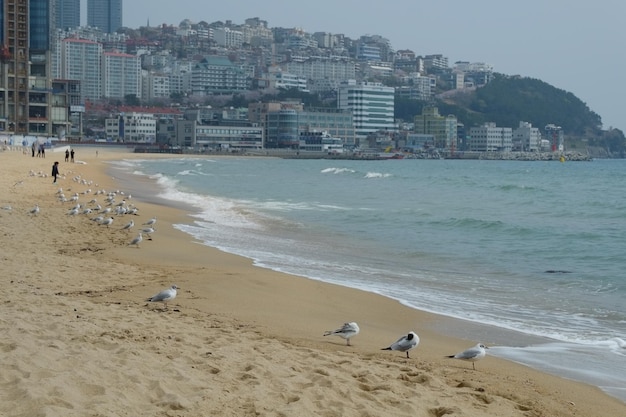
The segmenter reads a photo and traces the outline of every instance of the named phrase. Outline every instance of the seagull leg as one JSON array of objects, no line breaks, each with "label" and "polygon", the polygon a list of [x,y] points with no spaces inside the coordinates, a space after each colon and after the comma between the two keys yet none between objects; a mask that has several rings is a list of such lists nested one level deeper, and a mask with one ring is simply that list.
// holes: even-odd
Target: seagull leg
[{"label": "seagull leg", "polygon": [[406,353],[407,359],[410,359],[408,350]]}]

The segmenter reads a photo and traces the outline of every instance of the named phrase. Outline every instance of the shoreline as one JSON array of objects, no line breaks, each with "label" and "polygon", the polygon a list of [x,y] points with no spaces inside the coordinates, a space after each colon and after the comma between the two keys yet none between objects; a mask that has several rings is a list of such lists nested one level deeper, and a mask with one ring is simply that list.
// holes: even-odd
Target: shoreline
[{"label": "shoreline", "polygon": [[[478,363],[474,372],[464,363],[442,358],[475,343],[442,334],[435,329],[442,316],[415,310],[383,296],[253,266],[253,261],[196,243],[190,236],[170,226],[190,220],[182,208],[132,199],[140,209],[142,223],[158,212],[158,230],[152,242],[144,242],[140,249],[126,247],[132,235],[119,231],[122,220],[109,230],[66,215],[67,207],[56,203],[50,178],[27,178],[9,202],[16,211],[0,218],[11,236],[19,236],[10,255],[5,250],[9,273],[3,283],[10,286],[2,317],[19,317],[22,321],[13,323],[7,318],[8,341],[2,342],[3,362],[12,363],[6,385],[19,385],[22,396],[2,398],[4,403],[27,407],[26,400],[39,390],[32,384],[41,370],[60,369],[73,380],[68,386],[90,384],[99,397],[97,411],[112,413],[114,400],[127,410],[137,409],[136,415],[150,415],[166,406],[183,416],[211,410],[225,415],[271,414],[270,409],[310,416],[334,408],[338,415],[382,414],[411,415],[446,407],[458,415],[476,416],[489,415],[620,415],[626,410],[625,404],[594,387],[550,375],[491,356]],[[86,165],[62,163],[61,171],[80,171],[85,178],[97,178],[101,187],[118,188],[118,179],[108,176],[105,160],[146,158],[146,154],[100,151],[98,158],[82,156],[93,151],[80,147],[77,158],[86,161]],[[33,168],[47,172],[54,159],[34,160],[17,153],[0,154],[8,170],[3,181],[8,190]],[[70,363],[38,360],[34,368],[30,359],[44,347],[26,344],[31,335],[40,342],[42,334],[63,358],[66,352],[87,360],[84,370],[63,369]],[[397,352],[387,353],[379,350],[408,330],[415,330],[423,340],[408,360]],[[174,283],[183,287],[169,311],[162,313],[142,301],[153,292]],[[321,338],[322,332],[354,318],[363,330],[348,348],[342,339]],[[58,388],[61,395],[38,395],[40,406],[52,411],[44,415],[72,415],[53,412],[60,397],[76,411],[89,400],[66,394],[72,388]],[[34,199],[40,199],[43,223],[35,224],[24,213]],[[154,372],[152,366],[166,360],[172,368]],[[47,276],[47,270],[62,271],[61,277]],[[58,316],[68,320],[68,329],[56,321]],[[146,357],[138,361],[132,351],[141,351]],[[60,183],[72,186],[71,173]],[[121,381],[123,375],[139,387]],[[45,331],[54,322],[54,335]],[[139,383],[137,376],[145,374],[147,380]],[[51,381],[58,387],[67,379]],[[103,384],[93,383],[101,373]],[[40,262],[30,262],[34,252]],[[43,297],[54,302],[37,303]],[[29,371],[33,378],[19,377]],[[106,281],[99,276],[106,269]],[[315,400],[320,394],[328,401]],[[52,377],[40,375],[48,383]]]}]

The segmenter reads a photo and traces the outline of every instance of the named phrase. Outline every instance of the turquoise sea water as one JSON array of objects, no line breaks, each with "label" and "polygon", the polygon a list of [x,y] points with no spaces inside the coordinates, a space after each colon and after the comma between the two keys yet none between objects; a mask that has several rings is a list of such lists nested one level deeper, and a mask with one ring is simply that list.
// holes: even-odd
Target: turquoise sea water
[{"label": "turquoise sea water", "polygon": [[[494,344],[491,353],[560,375],[596,385],[626,402],[626,191],[626,161],[550,162],[422,160],[362,161],[299,160],[228,157],[224,158],[180,158],[117,162],[114,169],[152,177],[160,186],[159,197],[187,204],[193,208],[190,222],[174,226],[210,246],[254,259],[260,266],[382,294],[416,308],[490,326],[458,328],[458,336]],[[131,192],[139,198],[155,198],[138,189]],[[505,337],[505,330],[515,330],[516,338]]]}]

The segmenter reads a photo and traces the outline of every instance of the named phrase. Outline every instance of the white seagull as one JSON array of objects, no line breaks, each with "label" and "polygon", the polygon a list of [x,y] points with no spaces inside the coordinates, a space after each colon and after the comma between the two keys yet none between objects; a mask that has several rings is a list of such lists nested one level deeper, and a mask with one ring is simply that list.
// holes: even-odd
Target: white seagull
[{"label": "white seagull", "polygon": [[32,215],[38,215],[40,211],[38,204],[37,204],[28,212]]},{"label": "white seagull", "polygon": [[147,299],[146,301],[151,302],[163,302],[166,310],[167,308],[167,303],[175,298],[177,294],[177,289],[180,289],[176,285],[172,285],[172,286]]},{"label": "white seagull", "polygon": [[478,361],[486,356],[486,350],[488,347],[481,343],[478,343],[477,345],[462,352],[458,353],[454,355],[446,356],[450,358],[458,359],[472,362],[473,369],[475,370],[475,366],[474,362]]},{"label": "white seagull", "polygon": [[134,228],[134,222],[131,218],[131,221],[125,225],[122,229],[123,230],[130,230],[133,226]]},{"label": "white seagull", "polygon": [[143,223],[143,225],[152,226],[156,223],[157,219],[156,216],[152,218],[145,223]]},{"label": "white seagull", "polygon": [[143,239],[141,233],[139,233],[138,236],[133,239],[129,244],[129,246],[136,245],[137,248],[139,248],[139,243],[141,243]]},{"label": "white seagull", "polygon": [[144,229],[140,230],[148,236],[148,240],[152,240],[151,234],[157,231],[154,228],[150,227],[147,228],[142,228]]},{"label": "white seagull", "polygon": [[347,340],[347,346],[350,346],[350,339],[355,336],[359,334],[360,330],[359,325],[355,322],[345,322],[341,328],[334,330],[325,332],[323,336],[335,335],[339,336]]},{"label": "white seagull", "polygon": [[113,217],[109,217],[109,218],[104,219],[98,224],[102,225],[106,225],[108,229],[109,227],[113,222],[114,218]]},{"label": "white seagull", "polygon": [[406,335],[400,338],[395,342],[388,347],[381,350],[393,350],[397,351],[406,352],[407,359],[409,356],[409,350],[413,349],[418,345],[420,340],[418,336],[415,332],[411,331]]}]

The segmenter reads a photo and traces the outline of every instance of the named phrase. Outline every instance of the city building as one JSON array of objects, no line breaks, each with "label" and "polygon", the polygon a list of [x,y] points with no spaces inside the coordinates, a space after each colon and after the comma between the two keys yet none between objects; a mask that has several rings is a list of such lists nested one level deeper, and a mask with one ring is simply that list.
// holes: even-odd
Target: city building
[{"label": "city building", "polygon": [[504,127],[497,127],[495,123],[489,122],[477,127],[471,127],[469,130],[468,142],[470,151],[485,152],[509,152],[512,150],[513,142],[513,135],[512,128]]},{"label": "city building", "polygon": [[250,65],[233,63],[227,57],[219,56],[211,56],[205,58],[196,64],[192,70],[192,84],[191,82],[192,93],[198,95],[209,95],[213,93],[230,93],[246,91],[251,88],[252,79],[254,75],[254,67]]},{"label": "city building", "polygon": [[81,93],[83,99],[96,100],[100,99],[102,95],[102,79],[101,75],[102,71],[101,59],[102,55],[102,45],[98,42],[89,40],[72,38],[68,38],[61,41],[61,64],[60,69],[61,75],[59,78],[64,79],[77,80],[81,81]]},{"label": "city building", "polygon": [[353,58],[342,57],[311,57],[298,60],[294,60],[281,64],[284,71],[304,78],[313,81],[326,80],[335,81],[335,87],[340,82],[345,80],[356,79],[357,71],[357,65]]},{"label": "city building", "polygon": [[122,0],[87,0],[87,26],[96,27],[107,33],[112,33],[117,31],[122,25]]},{"label": "city building", "polygon": [[553,152],[559,151],[560,152],[564,151],[564,133],[561,127],[553,124],[547,124],[544,129],[546,133],[547,139],[546,139],[549,143],[549,149]]},{"label": "city building", "polygon": [[380,131],[391,131],[395,130],[394,110],[395,96],[395,88],[383,86],[381,83],[363,82],[358,82],[354,80],[343,81],[339,86],[338,99],[338,108],[351,111],[353,115],[353,121],[357,136],[365,137],[368,134]]},{"label": "city building", "polygon": [[303,92],[309,92],[307,85],[307,79],[303,77],[283,71],[280,67],[274,66],[268,67],[268,72],[266,76],[259,80],[259,87],[263,87],[271,89],[283,89],[287,90],[292,89],[296,89]]},{"label": "city building", "polygon": [[521,121],[518,128],[513,131],[513,150],[518,151],[535,152],[539,151],[541,143],[541,133],[539,128],[533,127],[531,123]]},{"label": "city building", "polygon": [[323,108],[311,108],[305,110],[301,102],[297,101],[250,103],[248,109],[248,118],[251,123],[260,124],[264,129],[264,148],[286,148],[297,149],[300,145],[300,137],[303,132],[325,132],[332,137],[341,139],[345,147],[355,147],[357,140],[351,111],[347,110]]},{"label": "city building", "polygon": [[54,10],[55,20],[55,28],[58,29],[65,30],[78,27],[81,25],[81,0],[55,0]]},{"label": "city building", "polygon": [[141,99],[141,89],[142,85],[141,74],[141,62],[140,57],[133,55],[117,52],[104,52],[101,59],[102,89],[102,96],[105,98],[116,98],[121,99],[130,95]]},{"label": "city building", "polygon": [[244,39],[244,35],[241,31],[233,30],[227,27],[220,28],[213,28],[213,40],[220,46],[227,48],[239,48],[243,45]]},{"label": "city building", "polygon": [[436,77],[432,76],[422,76],[418,73],[412,73],[401,78],[404,85],[396,87],[396,95],[402,98],[414,100],[428,101],[432,98],[436,87]]},{"label": "city building", "polygon": [[150,100],[166,98],[170,97],[171,93],[170,86],[170,79],[169,75],[161,73],[151,73],[143,70],[142,77],[142,100]]},{"label": "city building", "polygon": [[52,88],[51,71],[51,42],[54,23],[52,17],[52,2],[48,0],[1,0],[0,8],[0,130],[9,134],[37,136],[51,136],[65,127],[68,119],[59,113],[52,114],[51,106],[55,93]]},{"label": "city building", "polygon": [[121,114],[116,117],[105,119],[105,130],[107,139],[122,142],[137,142],[154,143],[156,140],[156,119],[154,114],[130,112]]},{"label": "city building", "polygon": [[426,106],[422,109],[422,113],[414,117],[414,127],[415,133],[419,134],[432,135],[435,139],[435,147],[439,149],[447,149],[451,150],[458,149],[457,138],[457,118],[452,115],[444,116],[440,115],[437,107]]}]

